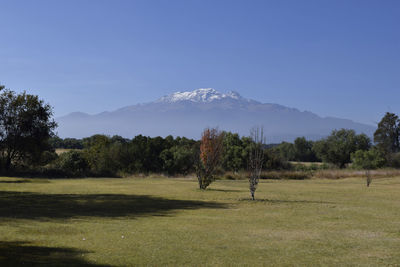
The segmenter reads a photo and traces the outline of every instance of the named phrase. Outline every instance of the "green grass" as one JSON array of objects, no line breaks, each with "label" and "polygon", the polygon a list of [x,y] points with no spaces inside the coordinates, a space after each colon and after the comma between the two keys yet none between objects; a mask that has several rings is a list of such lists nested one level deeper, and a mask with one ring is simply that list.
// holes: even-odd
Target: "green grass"
[{"label": "green grass", "polygon": [[356,178],[338,180],[318,179],[296,181],[286,180],[262,180],[256,193],[257,202],[249,200],[247,181],[216,181],[205,192],[199,191],[195,180],[158,178],[90,179],[65,179],[55,180],[0,178],[0,266],[37,265],[58,266],[130,266],[134,265],[171,266],[224,266],[301,265],[305,266],[322,265],[398,265],[400,261],[400,178],[382,178],[374,180],[370,188],[366,188],[364,179]]}]

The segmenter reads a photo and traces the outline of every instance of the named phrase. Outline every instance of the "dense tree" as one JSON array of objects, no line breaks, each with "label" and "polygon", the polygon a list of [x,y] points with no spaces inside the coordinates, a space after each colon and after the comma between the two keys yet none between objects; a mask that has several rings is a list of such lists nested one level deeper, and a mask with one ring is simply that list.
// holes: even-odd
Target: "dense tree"
[{"label": "dense tree", "polygon": [[315,142],[313,149],[320,158],[325,162],[332,163],[342,168],[348,163],[350,163],[351,152],[352,153],[358,150],[368,150],[371,145],[371,141],[365,134],[361,134],[357,135],[354,130],[340,129],[342,130],[334,130],[330,136],[325,139]]},{"label": "dense tree", "polygon": [[49,141],[50,145],[55,149],[60,149],[58,148],[67,149],[83,149],[83,141],[82,139],[68,138],[63,139],[57,136],[55,136],[49,139]]},{"label": "dense tree", "polygon": [[117,171],[119,162],[114,158],[112,156],[111,150],[112,144],[110,138],[104,135],[97,134],[87,138],[83,138],[85,157],[93,174],[98,175],[112,175]]},{"label": "dense tree", "polygon": [[164,168],[163,166],[164,171],[170,175],[177,174],[187,174],[193,170],[194,162],[195,158],[193,156],[195,153],[193,148],[186,146],[182,146],[176,145],[168,149],[163,150],[160,155],[160,157],[164,163]]},{"label": "dense tree", "polygon": [[400,120],[398,116],[392,113],[387,112],[380,122],[378,123],[378,127],[374,134],[374,141],[379,149],[385,156],[388,162],[391,163],[393,154],[400,151]]},{"label": "dense tree", "polygon": [[36,164],[40,163],[44,151],[50,150],[49,139],[53,134],[53,131],[57,125],[52,118],[52,107],[46,103],[37,96],[28,94],[25,92],[19,94],[0,86],[0,135],[1,165],[8,170],[15,163],[27,162],[29,164]]},{"label": "dense tree", "polygon": [[312,149],[313,145],[313,142],[308,140],[307,141],[305,137],[300,137],[295,139],[294,144],[294,151],[295,157],[294,157],[296,161],[307,162],[314,162],[318,160],[317,157]]},{"label": "dense tree", "polygon": [[292,161],[296,160],[296,151],[294,145],[294,144],[287,142],[283,142],[275,147],[274,147],[270,149],[276,153],[274,154],[278,154],[280,158],[281,158],[287,161]]},{"label": "dense tree", "polygon": [[244,167],[244,164],[242,156],[243,154],[243,146],[242,141],[239,136],[238,134],[234,134],[229,132],[224,132],[225,136],[223,144],[224,144],[224,152],[222,161],[222,165],[225,170],[229,170],[232,171],[237,172]]},{"label": "dense tree", "polygon": [[222,156],[223,150],[223,145],[224,133],[219,131],[214,128],[208,128],[203,131],[201,139],[199,160],[197,165],[196,172],[199,184],[200,189],[205,190],[211,183],[215,179],[215,175],[216,169],[220,162]]},{"label": "dense tree", "polygon": [[56,161],[56,166],[61,170],[67,174],[69,175],[76,176],[85,176],[89,168],[89,165],[83,152],[72,150],[74,151],[69,151],[61,154],[57,160]]}]

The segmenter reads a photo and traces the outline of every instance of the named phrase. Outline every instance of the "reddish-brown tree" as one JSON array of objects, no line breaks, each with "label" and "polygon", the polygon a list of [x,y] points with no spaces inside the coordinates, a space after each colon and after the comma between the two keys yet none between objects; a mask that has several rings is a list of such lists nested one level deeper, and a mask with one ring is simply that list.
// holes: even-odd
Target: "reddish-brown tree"
[{"label": "reddish-brown tree", "polygon": [[215,172],[217,167],[220,162],[223,151],[223,142],[224,134],[215,128],[206,128],[202,134],[200,149],[200,153],[199,162],[196,172],[199,184],[200,189],[204,190],[208,187],[215,178]]}]

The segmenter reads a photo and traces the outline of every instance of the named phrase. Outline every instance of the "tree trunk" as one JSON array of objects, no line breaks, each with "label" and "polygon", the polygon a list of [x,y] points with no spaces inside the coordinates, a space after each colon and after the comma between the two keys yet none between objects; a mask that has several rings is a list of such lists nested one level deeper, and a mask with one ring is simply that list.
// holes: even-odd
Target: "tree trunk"
[{"label": "tree trunk", "polygon": [[370,175],[370,171],[368,170],[366,170],[366,175],[367,187],[369,187],[372,181],[372,179]]},{"label": "tree trunk", "polygon": [[5,166],[5,168],[7,171],[10,170],[11,166],[11,157],[8,156],[6,159]]}]

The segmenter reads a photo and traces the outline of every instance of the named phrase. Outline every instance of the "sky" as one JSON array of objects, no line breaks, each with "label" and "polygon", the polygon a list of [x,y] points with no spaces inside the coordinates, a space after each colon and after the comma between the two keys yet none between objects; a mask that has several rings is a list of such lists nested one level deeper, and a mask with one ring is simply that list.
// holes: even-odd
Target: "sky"
[{"label": "sky", "polygon": [[139,103],[150,102],[170,93],[210,87],[222,92],[233,90],[245,97],[268,103],[275,103],[313,112],[319,115],[346,118],[373,125],[379,121],[386,111],[400,113],[400,0],[314,0],[291,1],[283,0],[270,1],[244,0],[151,0],[135,1],[68,0],[0,1],[1,18],[0,29],[0,83],[15,91],[36,94],[53,106],[56,117],[77,111],[93,114]]}]

